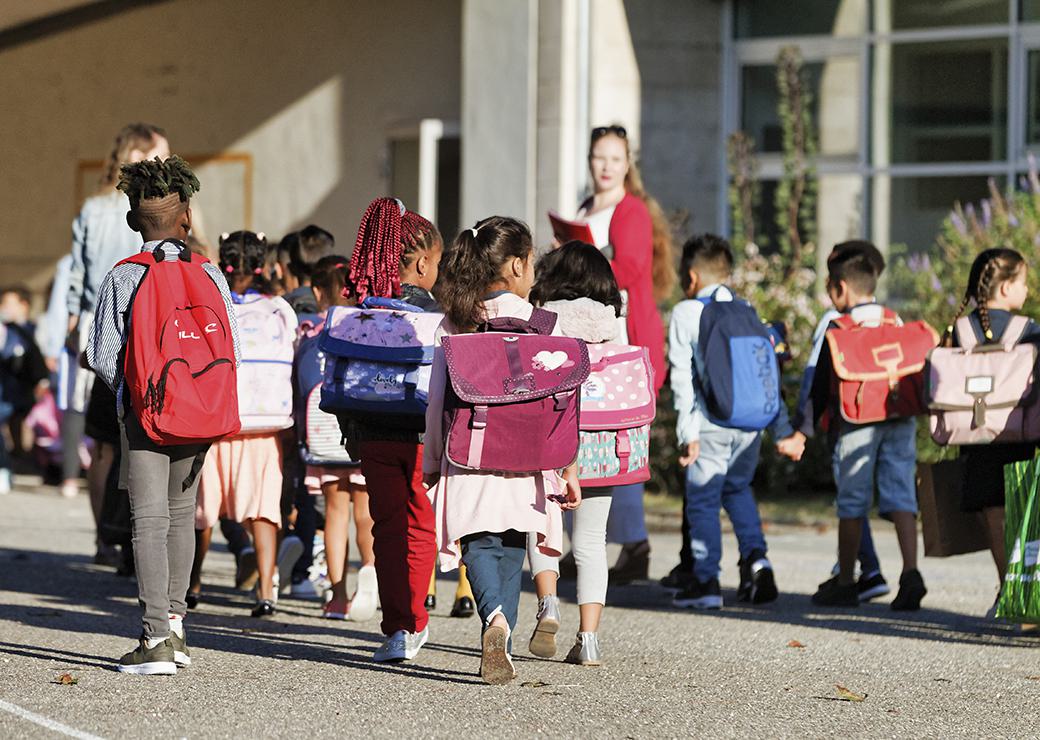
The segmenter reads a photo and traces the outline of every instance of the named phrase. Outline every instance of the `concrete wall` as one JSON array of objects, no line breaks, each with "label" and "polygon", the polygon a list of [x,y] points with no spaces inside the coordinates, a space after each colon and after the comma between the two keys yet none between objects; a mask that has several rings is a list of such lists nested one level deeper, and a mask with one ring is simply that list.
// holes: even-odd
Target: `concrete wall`
[{"label": "concrete wall", "polygon": [[656,196],[667,212],[685,211],[691,217],[686,231],[719,231],[724,226],[717,223],[716,206],[719,198],[724,196],[725,184],[719,182],[718,171],[720,151],[721,106],[720,85],[722,3],[717,0],[625,0],[624,4],[640,85],[639,160],[647,189]]},{"label": "concrete wall", "polygon": [[[0,253],[2,281],[27,280],[40,287],[49,279],[53,263],[69,250],[69,226],[79,206],[75,194],[78,161],[104,158],[119,127],[130,120],[146,120],[167,128],[175,152],[194,153],[233,151],[253,155],[253,228],[276,235],[312,221],[331,229],[345,250],[352,246],[362,209],[372,197],[384,194],[388,184],[387,132],[432,116],[457,122],[460,116],[461,0],[416,3],[409,0],[312,0],[290,6],[275,0],[177,0],[142,7],[27,40],[0,34],[0,85],[5,97],[0,113]],[[225,223],[221,213],[205,213],[209,234],[243,225]]]}]

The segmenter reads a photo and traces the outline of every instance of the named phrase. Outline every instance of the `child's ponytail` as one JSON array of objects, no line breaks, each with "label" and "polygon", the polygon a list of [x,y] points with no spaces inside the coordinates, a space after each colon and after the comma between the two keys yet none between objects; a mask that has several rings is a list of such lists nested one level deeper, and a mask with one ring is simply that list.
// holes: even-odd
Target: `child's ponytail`
[{"label": "child's ponytail", "polygon": [[483,303],[501,276],[503,266],[512,258],[529,259],[533,250],[533,240],[529,229],[523,222],[509,217],[492,216],[461,232],[443,258],[440,267],[440,277],[434,289],[434,293],[444,312],[457,331],[462,332],[472,331],[487,319]]},{"label": "child's ponytail", "polygon": [[239,285],[243,290],[251,287],[267,293],[267,286],[263,274],[267,250],[267,242],[265,234],[248,231],[237,231],[229,234],[225,233],[220,236],[219,249],[219,266],[230,286]]}]

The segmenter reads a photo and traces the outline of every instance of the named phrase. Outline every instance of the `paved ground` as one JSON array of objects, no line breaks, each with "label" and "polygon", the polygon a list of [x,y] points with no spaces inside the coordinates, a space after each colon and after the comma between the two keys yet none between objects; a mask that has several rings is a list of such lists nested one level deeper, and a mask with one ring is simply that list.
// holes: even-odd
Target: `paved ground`
[{"label": "paved ground", "polygon": [[[91,529],[86,499],[63,501],[52,488],[0,496],[0,737],[44,737],[81,733],[105,737],[298,737],[339,735],[664,737],[717,735],[726,737],[837,736],[861,737],[1036,736],[1040,731],[1040,641],[979,619],[994,598],[994,573],[985,555],[925,561],[923,570],[931,592],[921,613],[897,617],[882,603],[855,610],[823,612],[812,609],[807,596],[832,564],[835,531],[791,530],[770,532],[771,552],[785,594],[772,608],[729,608],[711,615],[671,610],[668,593],[652,583],[612,590],[602,632],[607,666],[584,669],[525,655],[535,598],[524,593],[517,644],[519,679],[507,687],[488,687],[478,682],[477,621],[449,619],[451,580],[441,583],[441,607],[431,623],[432,639],[415,663],[381,668],[368,660],[379,639],[376,624],[331,623],[319,620],[314,603],[285,601],[277,620],[259,622],[248,617],[249,598],[229,588],[233,563],[225,552],[214,552],[206,563],[210,599],[188,622],[195,665],[168,679],[117,675],[111,660],[129,648],[138,623],[134,584],[90,563]],[[674,563],[677,536],[655,535],[653,576],[660,576]],[[880,524],[878,540],[888,574],[897,574],[894,537]],[[838,701],[838,684],[865,698],[862,702]],[[565,635],[576,630],[576,608],[566,605]],[[723,584],[732,598],[736,569],[728,566]],[[74,686],[55,683],[67,671],[79,681]],[[733,541],[727,538],[727,564],[735,561]]]}]

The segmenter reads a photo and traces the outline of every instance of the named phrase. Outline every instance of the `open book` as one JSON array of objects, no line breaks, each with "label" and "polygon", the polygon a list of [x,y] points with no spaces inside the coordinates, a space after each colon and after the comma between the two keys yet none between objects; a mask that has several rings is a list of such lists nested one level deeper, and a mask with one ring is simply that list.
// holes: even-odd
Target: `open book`
[{"label": "open book", "polygon": [[587,223],[570,220],[564,218],[554,211],[550,210],[548,216],[551,223],[554,235],[561,245],[573,240],[584,242],[590,244],[595,244],[591,230]]}]

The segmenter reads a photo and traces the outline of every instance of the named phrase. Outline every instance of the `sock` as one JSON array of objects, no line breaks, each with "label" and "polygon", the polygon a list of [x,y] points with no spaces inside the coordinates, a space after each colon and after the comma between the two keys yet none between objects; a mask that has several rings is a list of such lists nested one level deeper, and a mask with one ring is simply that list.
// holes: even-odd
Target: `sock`
[{"label": "sock", "polygon": [[158,638],[146,638],[146,648],[150,650],[156,647],[166,641],[169,637],[160,637]]},{"label": "sock", "polygon": [[170,614],[169,617],[170,630],[179,637],[183,638],[184,634],[183,617],[174,614]]},{"label": "sock", "polygon": [[473,600],[473,593],[467,575],[467,570],[465,565],[460,565],[459,569],[458,582],[455,597],[456,602],[461,598],[468,597]]}]

